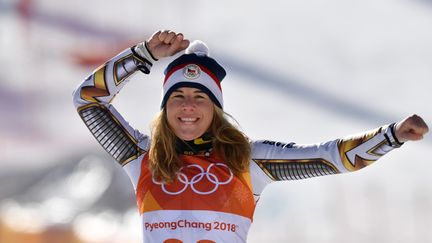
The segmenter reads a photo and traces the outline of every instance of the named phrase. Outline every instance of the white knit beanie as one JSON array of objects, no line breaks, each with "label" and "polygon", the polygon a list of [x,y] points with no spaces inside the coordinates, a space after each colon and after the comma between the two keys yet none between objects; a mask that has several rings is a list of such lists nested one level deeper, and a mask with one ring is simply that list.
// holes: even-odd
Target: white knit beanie
[{"label": "white knit beanie", "polygon": [[222,66],[216,62],[213,58],[209,57],[209,49],[204,42],[197,40],[189,45],[184,54],[177,58],[168,65],[164,72],[165,76],[163,87],[163,96],[161,106],[162,109],[165,105],[171,93],[175,90],[182,87],[191,87],[199,89],[207,94],[214,103],[216,105],[222,109],[223,107],[223,102],[222,89],[220,83],[226,75],[226,72]]}]

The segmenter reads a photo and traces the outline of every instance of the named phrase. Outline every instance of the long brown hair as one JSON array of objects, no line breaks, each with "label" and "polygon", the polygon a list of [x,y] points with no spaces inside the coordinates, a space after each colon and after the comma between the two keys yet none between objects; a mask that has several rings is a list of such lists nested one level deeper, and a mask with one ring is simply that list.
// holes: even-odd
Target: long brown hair
[{"label": "long brown hair", "polygon": [[[232,117],[215,105],[213,119],[209,129],[213,135],[213,151],[219,155],[235,175],[247,170],[249,165],[251,150],[248,138],[235,126],[228,119],[228,117],[235,121]],[[180,156],[176,151],[176,136],[170,127],[167,120],[166,109],[164,108],[154,120],[152,126],[152,139],[149,152],[149,165],[154,177],[165,182],[172,182],[182,165],[182,161],[180,160]]]}]

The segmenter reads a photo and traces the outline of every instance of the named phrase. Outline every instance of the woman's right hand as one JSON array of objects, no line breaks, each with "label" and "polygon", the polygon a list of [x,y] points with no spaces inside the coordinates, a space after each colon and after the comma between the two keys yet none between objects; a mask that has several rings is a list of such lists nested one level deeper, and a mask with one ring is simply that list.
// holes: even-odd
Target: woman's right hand
[{"label": "woman's right hand", "polygon": [[189,40],[185,39],[182,33],[177,33],[167,30],[162,31],[158,31],[151,36],[146,42],[147,47],[150,52],[154,58],[158,59],[171,56],[185,49],[189,46]]}]

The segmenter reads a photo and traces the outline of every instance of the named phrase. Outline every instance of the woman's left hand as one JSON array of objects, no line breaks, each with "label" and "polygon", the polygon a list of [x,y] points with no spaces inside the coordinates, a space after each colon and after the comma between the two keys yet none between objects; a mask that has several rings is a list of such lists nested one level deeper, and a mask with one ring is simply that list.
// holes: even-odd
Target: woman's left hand
[{"label": "woman's left hand", "polygon": [[408,117],[396,124],[395,129],[395,133],[396,137],[400,142],[413,141],[419,140],[423,139],[423,136],[427,133],[429,129],[427,125],[423,119],[419,116],[414,114]]},{"label": "woman's left hand", "polygon": [[189,46],[189,40],[185,39],[182,33],[177,33],[173,31],[167,30],[160,30],[156,32],[146,41],[148,49],[153,56],[157,59],[174,55],[179,52],[185,49]]}]

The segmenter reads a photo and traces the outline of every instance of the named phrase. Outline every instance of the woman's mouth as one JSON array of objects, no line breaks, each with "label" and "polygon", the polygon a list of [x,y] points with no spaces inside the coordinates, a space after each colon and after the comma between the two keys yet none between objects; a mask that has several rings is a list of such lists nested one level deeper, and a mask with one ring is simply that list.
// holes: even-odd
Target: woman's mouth
[{"label": "woman's mouth", "polygon": [[182,122],[186,122],[188,123],[195,122],[200,119],[198,118],[193,118],[187,117],[189,118],[185,118],[179,117],[181,118],[177,118]]}]

